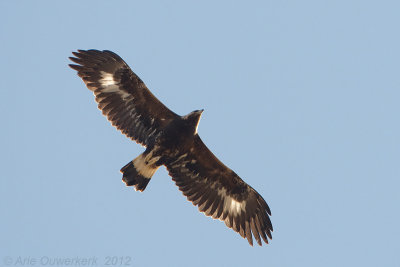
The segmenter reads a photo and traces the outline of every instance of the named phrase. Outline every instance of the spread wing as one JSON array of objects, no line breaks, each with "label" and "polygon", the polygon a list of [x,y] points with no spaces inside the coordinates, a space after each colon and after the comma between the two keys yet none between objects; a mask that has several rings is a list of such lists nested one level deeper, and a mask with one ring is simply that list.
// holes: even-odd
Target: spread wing
[{"label": "spread wing", "polygon": [[78,52],[73,52],[74,57],[69,58],[79,65],[73,64],[68,65],[73,69],[76,70],[89,89],[94,93],[96,101],[100,110],[114,126],[124,134],[133,140],[143,145],[147,145],[148,141],[158,133],[172,120],[178,116],[159,101],[148,89],[142,81],[117,54],[110,51],[86,50],[78,50]]},{"label": "spread wing", "polygon": [[253,245],[252,235],[254,236],[258,244],[262,246],[261,237],[268,244],[268,238],[272,239],[271,233],[273,229],[269,216],[271,213],[267,204],[260,194],[247,184],[234,172],[217,159],[197,135],[195,139],[193,147],[186,153],[177,157],[165,165],[176,184],[186,197],[206,215],[225,222],[226,226],[239,233],[243,238],[247,238],[248,242]]}]

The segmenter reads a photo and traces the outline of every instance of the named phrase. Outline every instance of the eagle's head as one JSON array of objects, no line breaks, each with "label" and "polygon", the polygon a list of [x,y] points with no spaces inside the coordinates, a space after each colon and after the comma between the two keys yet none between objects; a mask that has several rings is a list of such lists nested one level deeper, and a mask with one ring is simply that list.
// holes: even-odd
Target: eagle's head
[{"label": "eagle's head", "polygon": [[197,130],[200,119],[202,114],[204,110],[205,109],[200,109],[202,110],[197,110],[193,111],[185,116],[183,116],[183,118],[186,122],[193,130],[193,134],[197,134]]}]

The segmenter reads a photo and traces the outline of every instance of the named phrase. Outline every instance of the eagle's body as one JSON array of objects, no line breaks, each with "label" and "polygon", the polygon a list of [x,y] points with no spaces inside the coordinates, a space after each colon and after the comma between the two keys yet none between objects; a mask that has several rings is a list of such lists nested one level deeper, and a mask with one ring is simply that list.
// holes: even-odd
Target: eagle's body
[{"label": "eagle's body", "polygon": [[201,140],[197,132],[197,128],[203,110],[196,110],[185,116],[179,116],[167,108],[151,93],[140,79],[119,56],[110,51],[86,50],[78,50],[70,59],[79,65],[71,64],[70,67],[76,70],[89,89],[94,92],[99,108],[112,124],[128,137],[146,147],[144,152],[121,169],[123,180],[127,186],[134,186],[136,190],[144,191],[156,170],[162,165],[166,167],[173,180],[186,197],[204,213],[216,219],[223,220],[228,227],[236,231],[253,245],[252,236],[256,238],[258,244],[262,245],[261,238],[267,243],[271,239],[272,225],[269,218],[270,210],[264,199],[251,187],[247,184],[234,172],[217,159]]},{"label": "eagle's body", "polygon": [[143,191],[159,166],[164,165],[168,165],[176,159],[176,158],[186,154],[194,146],[197,128],[203,110],[195,111],[183,117],[178,116],[171,121],[163,130],[148,141],[146,151],[134,160],[126,165],[121,170],[123,173],[123,181],[129,186],[134,185],[136,190]]}]

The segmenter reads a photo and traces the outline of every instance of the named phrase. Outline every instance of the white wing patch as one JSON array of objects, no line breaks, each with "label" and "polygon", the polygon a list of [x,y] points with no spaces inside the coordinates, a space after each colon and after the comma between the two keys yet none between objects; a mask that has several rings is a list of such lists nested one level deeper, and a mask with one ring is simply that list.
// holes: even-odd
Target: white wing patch
[{"label": "white wing patch", "polygon": [[218,195],[222,197],[224,200],[224,210],[230,210],[228,211],[234,214],[238,214],[242,212],[243,211],[245,211],[246,203],[245,201],[241,202],[236,200],[227,194],[225,188],[223,188],[218,190]]},{"label": "white wing patch", "polygon": [[234,213],[235,214],[237,214],[241,212],[242,211],[244,211],[244,209],[246,202],[239,202],[233,199],[230,199],[231,202],[230,211]]},{"label": "white wing patch", "polygon": [[106,87],[108,86],[115,85],[116,83],[113,78],[113,74],[108,73],[103,71],[100,71],[100,73],[102,77],[100,80],[101,84]]},{"label": "white wing patch", "polygon": [[100,90],[104,93],[113,93],[115,92],[121,95],[122,99],[124,100],[130,97],[133,97],[130,94],[120,89],[113,77],[113,74],[108,73],[103,71],[100,71],[101,77],[102,77],[99,81],[101,84],[103,88]]}]

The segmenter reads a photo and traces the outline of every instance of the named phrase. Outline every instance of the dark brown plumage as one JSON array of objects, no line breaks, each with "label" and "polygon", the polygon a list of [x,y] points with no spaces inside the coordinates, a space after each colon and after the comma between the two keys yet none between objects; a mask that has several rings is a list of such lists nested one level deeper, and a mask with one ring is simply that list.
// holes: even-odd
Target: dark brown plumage
[{"label": "dark brown plumage", "polygon": [[77,64],[70,64],[70,67],[76,70],[87,86],[94,94],[100,110],[114,126],[128,137],[146,147],[145,151],[135,159],[124,166],[121,170],[123,174],[123,181],[129,186],[134,186],[136,190],[144,191],[152,176],[161,165],[165,165],[170,175],[184,195],[206,215],[224,221],[226,225],[236,231],[253,246],[253,235],[258,244],[262,245],[262,239],[266,243],[272,238],[271,233],[273,229],[269,216],[271,212],[266,202],[252,187],[247,184],[234,172],[217,159],[202,141],[197,133],[197,127],[203,110],[196,110],[185,116],[180,116],[171,111],[164,105],[150,92],[142,81],[119,56],[110,51],[86,50],[77,50],[70,59]]}]

